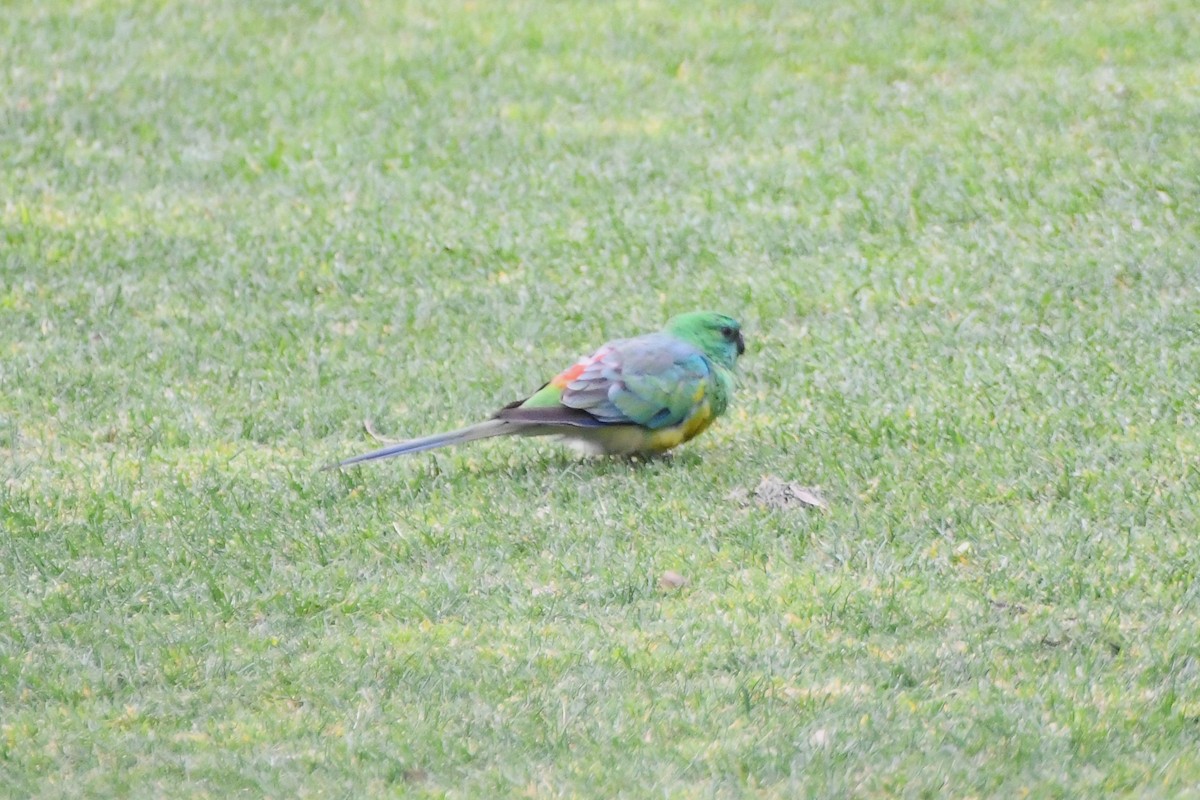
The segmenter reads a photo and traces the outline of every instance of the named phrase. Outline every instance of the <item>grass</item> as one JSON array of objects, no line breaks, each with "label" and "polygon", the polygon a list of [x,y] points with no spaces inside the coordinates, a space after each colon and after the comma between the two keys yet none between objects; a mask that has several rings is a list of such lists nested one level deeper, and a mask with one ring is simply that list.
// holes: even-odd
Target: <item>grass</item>
[{"label": "grass", "polygon": [[[16,797],[501,796],[1193,796],[1200,792],[1200,381],[1200,48],[1190,3],[670,3],[126,3],[6,3],[0,28],[0,449],[0,794]],[[331,475],[315,467],[373,446],[361,424],[407,436],[479,420],[607,338],[653,329],[676,311],[715,306],[742,319],[750,346],[733,410],[708,433],[663,462],[580,461],[543,441],[495,441]],[[829,512],[764,504],[752,491],[766,478],[819,487]],[[680,589],[659,585],[668,570],[687,579]]]}]

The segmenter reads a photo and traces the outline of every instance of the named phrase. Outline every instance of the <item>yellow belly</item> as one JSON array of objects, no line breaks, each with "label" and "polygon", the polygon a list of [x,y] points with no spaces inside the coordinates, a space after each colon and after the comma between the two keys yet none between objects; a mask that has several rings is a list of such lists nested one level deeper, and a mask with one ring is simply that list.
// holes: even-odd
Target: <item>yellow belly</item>
[{"label": "yellow belly", "polygon": [[657,430],[651,430],[635,425],[613,425],[602,428],[581,428],[578,432],[562,433],[563,438],[586,453],[596,455],[629,455],[641,453],[655,454],[667,451],[693,438],[710,426],[715,418],[708,403],[704,403],[690,416],[677,425]]},{"label": "yellow belly", "polygon": [[652,452],[663,452],[679,445],[693,438],[710,426],[714,418],[708,405],[704,404],[692,415],[684,420],[678,425],[650,432],[647,438],[645,451]]}]

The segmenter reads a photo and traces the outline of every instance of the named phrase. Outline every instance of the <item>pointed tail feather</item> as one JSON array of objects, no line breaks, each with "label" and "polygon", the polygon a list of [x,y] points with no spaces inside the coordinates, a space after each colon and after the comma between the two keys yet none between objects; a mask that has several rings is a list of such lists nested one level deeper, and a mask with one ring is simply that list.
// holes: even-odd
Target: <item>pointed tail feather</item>
[{"label": "pointed tail feather", "polygon": [[384,459],[404,454],[417,453],[441,447],[519,432],[511,423],[501,420],[492,419],[454,431],[409,440],[323,467],[324,471],[370,461]]}]

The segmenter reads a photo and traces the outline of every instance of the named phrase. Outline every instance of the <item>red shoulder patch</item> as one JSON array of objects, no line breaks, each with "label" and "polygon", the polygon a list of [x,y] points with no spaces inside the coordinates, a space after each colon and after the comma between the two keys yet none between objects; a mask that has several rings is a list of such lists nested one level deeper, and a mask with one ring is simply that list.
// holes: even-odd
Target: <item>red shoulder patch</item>
[{"label": "red shoulder patch", "polygon": [[560,389],[564,388],[578,377],[585,369],[589,360],[586,359],[579,362],[551,379],[550,384]]}]

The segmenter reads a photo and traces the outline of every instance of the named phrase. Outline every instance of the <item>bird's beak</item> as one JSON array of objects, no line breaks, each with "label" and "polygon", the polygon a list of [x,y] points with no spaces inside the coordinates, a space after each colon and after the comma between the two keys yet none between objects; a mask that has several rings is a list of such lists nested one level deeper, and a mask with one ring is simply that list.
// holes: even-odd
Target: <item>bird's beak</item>
[{"label": "bird's beak", "polygon": [[739,330],[736,337],[736,344],[737,354],[740,356],[744,354],[746,348],[744,339],[742,334]]}]

